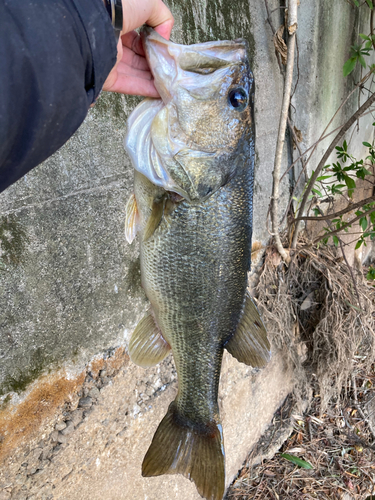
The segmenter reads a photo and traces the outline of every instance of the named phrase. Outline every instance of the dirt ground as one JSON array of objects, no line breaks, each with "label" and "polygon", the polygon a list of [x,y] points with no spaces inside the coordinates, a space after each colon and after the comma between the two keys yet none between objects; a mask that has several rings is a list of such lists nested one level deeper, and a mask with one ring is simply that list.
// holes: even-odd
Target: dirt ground
[{"label": "dirt ground", "polygon": [[292,419],[294,423],[294,430],[279,452],[271,459],[253,466],[251,457],[227,493],[226,500],[277,500],[286,499],[295,500],[325,499],[350,500],[375,500],[375,369],[373,365],[368,373],[355,371],[338,399],[330,404],[324,413],[320,414],[320,394],[316,391],[313,396],[313,401],[310,409],[304,416],[293,414],[293,401],[287,401],[275,416],[272,433],[274,433]]}]

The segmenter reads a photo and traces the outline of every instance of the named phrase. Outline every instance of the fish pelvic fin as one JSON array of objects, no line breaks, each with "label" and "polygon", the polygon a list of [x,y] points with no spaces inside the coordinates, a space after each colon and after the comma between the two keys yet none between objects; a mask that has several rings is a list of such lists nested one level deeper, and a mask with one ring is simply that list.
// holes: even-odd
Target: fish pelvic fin
[{"label": "fish pelvic fin", "polygon": [[179,413],[175,400],[170,405],[167,413],[159,425],[143,461],[142,468],[142,476],[147,477],[168,474],[181,474],[194,482],[200,495],[207,500],[222,500],[225,487],[225,476],[224,453],[221,425],[211,421],[208,425],[194,426]]},{"label": "fish pelvic fin", "polygon": [[259,313],[249,294],[246,294],[245,303],[241,319],[236,331],[225,346],[229,353],[239,361],[247,365],[259,368],[263,367],[267,364],[271,357],[270,350],[270,344],[267,336],[267,332]]},{"label": "fish pelvic fin", "polygon": [[167,341],[163,337],[161,332],[151,312],[148,312],[139,322],[131,337],[129,344],[129,354],[132,361],[139,366],[146,368],[157,364],[163,360],[168,354],[171,348]]},{"label": "fish pelvic fin", "polygon": [[131,244],[135,238],[139,227],[139,214],[137,208],[137,204],[136,199],[134,193],[132,193],[127,203],[125,211],[125,237],[129,244]]}]

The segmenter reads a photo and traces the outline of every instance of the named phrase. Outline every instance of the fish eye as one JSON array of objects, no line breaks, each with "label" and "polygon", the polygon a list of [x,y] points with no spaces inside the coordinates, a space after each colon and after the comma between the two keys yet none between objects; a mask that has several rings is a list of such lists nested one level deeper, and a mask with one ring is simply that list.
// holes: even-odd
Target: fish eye
[{"label": "fish eye", "polygon": [[248,97],[247,93],[242,87],[238,87],[238,88],[233,89],[229,92],[228,99],[230,104],[235,110],[240,112],[244,110],[247,106],[248,102]]}]

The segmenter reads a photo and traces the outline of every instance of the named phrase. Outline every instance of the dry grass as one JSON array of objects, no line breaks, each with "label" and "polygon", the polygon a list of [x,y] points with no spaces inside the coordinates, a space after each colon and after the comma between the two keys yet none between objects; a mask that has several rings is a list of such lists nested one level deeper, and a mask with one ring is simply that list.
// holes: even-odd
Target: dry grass
[{"label": "dry grass", "polygon": [[[226,496],[227,500],[278,500],[282,499],[309,500],[313,499],[362,500],[375,497],[375,448],[374,435],[370,427],[375,427],[375,372],[373,366],[368,373],[358,372],[342,392],[338,401],[329,404],[325,412],[321,414],[321,401],[319,393],[315,393],[310,410],[305,416],[293,415],[294,429],[291,435],[281,448],[280,452],[271,459],[252,467],[251,463],[242,470],[238,478],[231,487]],[[301,458],[312,465],[312,470],[299,467],[281,456],[281,452]],[[279,423],[286,418],[284,409],[284,415],[279,416]]]},{"label": "dry grass", "polygon": [[355,283],[345,261],[334,248],[325,247],[299,250],[287,269],[273,248],[269,246],[257,290],[259,307],[274,345],[285,353],[295,369],[297,399],[303,399],[309,389],[312,375],[316,376],[321,396],[322,411],[331,399],[337,397],[351,372],[355,355],[361,352],[361,357],[358,361],[358,366],[367,369],[375,358],[375,306],[375,288],[368,283],[361,272],[354,271]]},{"label": "dry grass", "polygon": [[[296,389],[276,415],[273,423],[261,440],[261,445],[253,450],[239,476],[227,493],[226,500],[285,500],[335,499],[340,500],[375,500],[375,334],[375,287],[365,279],[363,273],[354,271],[355,281],[342,256],[333,248],[300,248],[287,268],[273,248],[268,247],[257,290],[257,300],[273,344],[284,353],[294,368]],[[277,435],[283,435],[292,422],[293,431],[278,453],[271,459],[255,464],[256,460],[267,455]],[[310,470],[283,457],[282,453],[294,456],[312,464]],[[304,415],[300,409],[303,402],[309,403]]]}]

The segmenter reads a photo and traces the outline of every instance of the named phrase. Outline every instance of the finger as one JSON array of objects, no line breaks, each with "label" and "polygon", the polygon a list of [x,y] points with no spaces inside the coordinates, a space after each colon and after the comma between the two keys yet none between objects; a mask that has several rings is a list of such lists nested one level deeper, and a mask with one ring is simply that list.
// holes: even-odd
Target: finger
[{"label": "finger", "polygon": [[159,94],[156,89],[152,80],[146,80],[142,78],[128,76],[123,75],[120,73],[118,73],[118,77],[112,87],[105,89],[108,91],[131,95],[138,95],[148,97],[160,98]]},{"label": "finger", "polygon": [[171,21],[169,20],[157,26],[156,25],[155,29],[161,36],[168,40],[169,40],[172,29],[173,28],[174,20]]},{"label": "finger", "polygon": [[159,33],[169,38],[174,21],[174,19],[168,7],[160,0],[122,0],[124,16],[123,31],[126,33],[137,28],[145,23],[162,31]]},{"label": "finger", "polygon": [[120,64],[124,63],[136,69],[145,71],[149,71],[149,66],[145,58],[138,55],[126,47],[123,47],[123,53]]},{"label": "finger", "polygon": [[121,38],[123,46],[127,47],[128,48],[136,54],[144,57],[145,55],[142,43],[141,38],[137,32],[135,31],[131,31],[127,33],[122,35]]},{"label": "finger", "polygon": [[123,75],[128,75],[129,77],[133,77],[142,78],[146,80],[150,80],[154,79],[150,71],[146,71],[135,69],[135,68],[123,63],[120,63],[117,68],[118,73],[120,73]]}]

